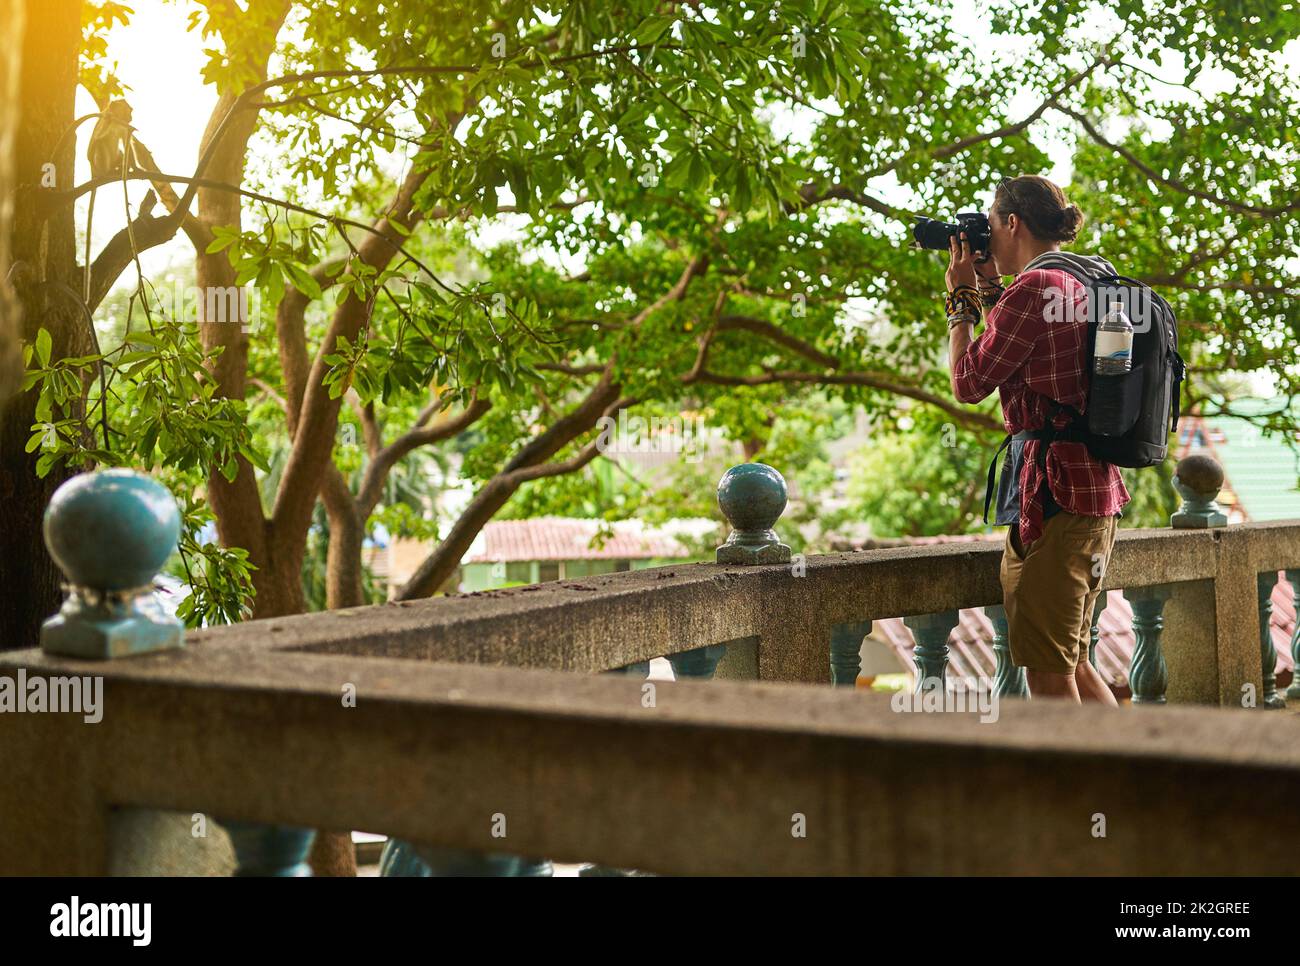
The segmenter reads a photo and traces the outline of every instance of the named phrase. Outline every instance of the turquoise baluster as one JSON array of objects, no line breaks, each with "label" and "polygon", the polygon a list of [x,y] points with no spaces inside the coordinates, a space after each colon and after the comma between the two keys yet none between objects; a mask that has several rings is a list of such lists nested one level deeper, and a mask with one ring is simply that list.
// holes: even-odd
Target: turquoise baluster
[{"label": "turquoise baluster", "polygon": [[163,612],[151,596],[153,580],[177,546],[181,518],[171,492],[147,476],[127,469],[112,469],[75,476],[56,489],[44,516],[44,538],[51,555],[68,577],[68,595],[59,613],[43,623],[40,641],[44,652],[84,659],[109,659],[184,647],[184,626],[180,620]]},{"label": "turquoise baluster", "polygon": [[1226,526],[1228,519],[1216,500],[1224,479],[1222,467],[1210,457],[1200,453],[1182,458],[1176,466],[1172,484],[1183,500],[1179,509],[1171,516],[1170,525],[1174,528],[1206,529]]},{"label": "turquoise baluster", "polygon": [[861,647],[864,638],[872,632],[872,621],[860,621],[833,625],[830,646],[831,681],[834,686],[854,688],[861,671]]},{"label": "turquoise baluster", "polygon": [[219,820],[229,835],[237,860],[236,877],[311,877],[313,873],[307,860],[316,834],[314,830],[280,825],[253,823]]},{"label": "turquoise baluster", "polygon": [[471,850],[417,845],[400,839],[388,839],[381,854],[379,871],[380,877],[551,877],[553,873],[552,862],[544,859],[531,859],[504,853],[494,853]]},{"label": "turquoise baluster", "polygon": [[667,656],[676,679],[685,679],[708,680],[712,679],[720,662],[726,653],[726,644],[722,643],[696,648]]},{"label": "turquoise baluster", "polygon": [[[1287,698],[1300,699],[1300,619],[1296,620],[1290,643],[1290,651],[1293,659],[1292,682],[1286,693]],[[1296,614],[1300,616],[1300,570],[1286,570],[1285,575],[1292,588],[1293,600],[1293,607]]]},{"label": "turquoise baluster", "polygon": [[994,693],[1000,698],[1027,698],[1029,695],[1024,668],[1015,666],[1012,660],[1009,647],[1008,624],[1005,608],[1001,605],[989,605],[984,608],[984,612],[994,626],[993,646],[996,662]]},{"label": "turquoise baluster", "polygon": [[1162,651],[1163,609],[1171,593],[1168,587],[1154,586],[1140,588],[1126,589],[1122,592],[1132,605],[1135,643],[1129,675],[1129,681],[1133,704],[1165,705],[1168,680],[1167,665]]},{"label": "turquoise baluster", "polygon": [[918,693],[935,688],[941,691],[945,688],[949,649],[947,643],[952,630],[959,622],[959,614],[955,609],[931,614],[904,617],[904,623],[912,632],[915,639],[914,658],[917,669],[917,679],[914,691]]},{"label": "turquoise baluster", "polygon": [[1277,655],[1271,634],[1272,592],[1277,580],[1276,571],[1257,575],[1257,586],[1260,626],[1260,641],[1262,684],[1262,696],[1258,706],[1265,709],[1278,710],[1285,709],[1286,705],[1285,699],[1278,691],[1276,685],[1276,671]]},{"label": "turquoise baluster", "polygon": [[1107,606],[1108,594],[1103,590],[1099,594],[1095,603],[1090,628],[1090,636],[1088,660],[1093,667],[1097,669],[1096,656],[1096,650],[1099,642],[1100,634],[1099,624],[1100,618]]}]

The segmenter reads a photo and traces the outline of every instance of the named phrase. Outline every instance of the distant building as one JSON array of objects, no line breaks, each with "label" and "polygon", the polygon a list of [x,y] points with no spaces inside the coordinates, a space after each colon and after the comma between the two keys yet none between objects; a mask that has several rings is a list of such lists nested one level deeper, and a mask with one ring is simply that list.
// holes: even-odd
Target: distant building
[{"label": "distant building", "polygon": [[[1194,453],[1203,453],[1216,459],[1224,469],[1225,481],[1219,500],[1232,523],[1300,518],[1300,442],[1277,433],[1265,436],[1262,430],[1244,417],[1184,417],[1180,424],[1176,459]],[[1249,399],[1232,402],[1232,408],[1246,416],[1276,411],[1286,404],[1281,401]]]},{"label": "distant building", "polygon": [[[544,517],[521,520],[492,521],[485,526],[462,560],[458,578],[449,589],[469,592],[639,569],[689,558],[690,554],[686,539],[716,528],[714,520],[675,520],[673,526],[655,530],[634,520],[611,523],[593,519]],[[426,541],[392,540],[386,560],[390,588],[395,589],[405,583],[431,549]]]}]

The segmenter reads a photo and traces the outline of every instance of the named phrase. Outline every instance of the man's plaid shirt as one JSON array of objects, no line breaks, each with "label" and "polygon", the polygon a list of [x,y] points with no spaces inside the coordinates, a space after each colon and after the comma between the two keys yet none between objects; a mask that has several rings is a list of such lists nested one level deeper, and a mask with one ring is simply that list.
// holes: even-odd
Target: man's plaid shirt
[{"label": "man's plaid shirt", "polygon": [[[956,396],[961,402],[976,403],[998,387],[1005,426],[1009,433],[1043,428],[1051,410],[1049,398],[1084,412],[1088,387],[1086,290],[1074,276],[1059,269],[1035,269],[1021,273],[987,312],[985,331],[969,345],[952,374]],[[1094,458],[1082,442],[1056,441],[1049,445],[1046,461],[1046,479],[1052,496],[1065,511],[1079,515],[1104,517],[1118,514],[1130,498],[1117,467]],[[1039,491],[1043,476],[1038,463],[1039,440],[1026,440],[1020,484],[1019,535],[1023,546],[1043,532],[1043,499]],[[1060,412],[1053,423],[1062,430],[1070,421],[1070,413]]]}]

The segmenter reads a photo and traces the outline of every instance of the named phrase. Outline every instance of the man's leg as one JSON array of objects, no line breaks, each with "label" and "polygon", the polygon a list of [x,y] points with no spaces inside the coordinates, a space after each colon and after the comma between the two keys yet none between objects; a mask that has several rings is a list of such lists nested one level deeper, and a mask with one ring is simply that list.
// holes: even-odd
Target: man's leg
[{"label": "man's leg", "polygon": [[1107,707],[1119,708],[1118,701],[1102,676],[1088,659],[1094,610],[1098,600],[1105,593],[1100,586],[1113,549],[1118,521],[1112,517],[1107,535],[1093,548],[1090,575],[1095,586],[1086,596],[1079,634],[1079,660],[1075,670],[1075,681],[1078,692],[1083,702],[1095,702]]},{"label": "man's leg", "polygon": [[1061,512],[1045,523],[1043,535],[1026,547],[1021,547],[1013,526],[1009,532],[1001,573],[1008,614],[1010,646],[1016,664],[1025,667],[1030,696],[1062,698],[1077,703],[1086,700],[1117,706],[1104,681],[1087,660],[1092,610],[1114,538],[1114,522]]},{"label": "man's leg", "polygon": [[[1014,639],[1018,634],[1026,638],[1039,632],[1032,622],[1033,613],[1027,613],[1022,617],[1017,605],[1022,589],[1021,584],[1028,548],[1021,547],[1015,523],[1008,528],[1000,572],[1000,577],[1004,593],[1004,604],[1009,626],[1009,637]],[[1080,703],[1080,696],[1075,684],[1073,672],[1064,673],[1026,668],[1026,681],[1031,697],[1059,697]]]},{"label": "man's leg", "polygon": [[1076,683],[1075,673],[1061,673],[1026,669],[1026,679],[1032,699],[1043,698],[1065,698],[1077,704],[1081,702],[1081,695]]},{"label": "man's leg", "polygon": [[1084,657],[1076,668],[1074,679],[1077,689],[1077,693],[1083,701],[1096,702],[1114,708],[1118,708],[1119,704],[1113,693],[1100,674]]}]

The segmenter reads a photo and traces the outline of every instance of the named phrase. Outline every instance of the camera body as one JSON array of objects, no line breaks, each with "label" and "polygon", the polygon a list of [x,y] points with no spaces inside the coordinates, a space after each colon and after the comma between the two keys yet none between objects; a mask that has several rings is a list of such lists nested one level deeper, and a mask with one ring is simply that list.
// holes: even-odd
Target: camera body
[{"label": "camera body", "polygon": [[932,250],[948,250],[950,246],[949,239],[964,231],[973,254],[987,253],[991,240],[991,227],[987,216],[981,212],[962,212],[957,214],[955,224],[929,218],[918,216],[912,233],[918,248]]}]

